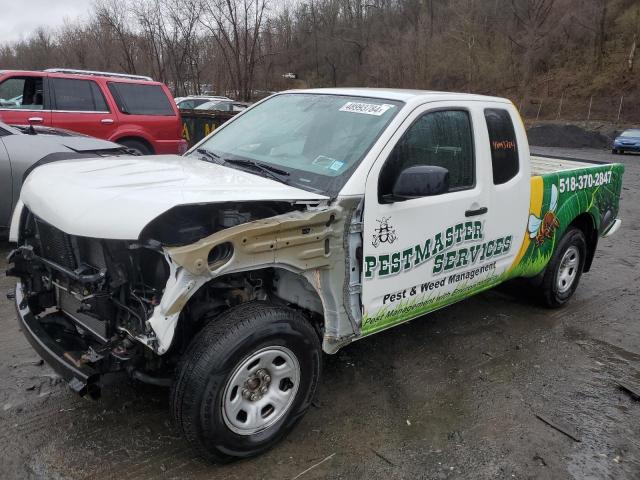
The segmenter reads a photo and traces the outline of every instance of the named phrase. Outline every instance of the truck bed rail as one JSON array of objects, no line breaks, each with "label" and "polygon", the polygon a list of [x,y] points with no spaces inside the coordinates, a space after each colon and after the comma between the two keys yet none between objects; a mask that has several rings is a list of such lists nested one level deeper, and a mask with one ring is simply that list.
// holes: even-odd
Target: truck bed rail
[{"label": "truck bed rail", "polygon": [[562,158],[537,156],[532,155],[530,158],[531,170],[531,176],[537,176],[562,171],[585,168],[603,164],[602,162],[585,161]]}]

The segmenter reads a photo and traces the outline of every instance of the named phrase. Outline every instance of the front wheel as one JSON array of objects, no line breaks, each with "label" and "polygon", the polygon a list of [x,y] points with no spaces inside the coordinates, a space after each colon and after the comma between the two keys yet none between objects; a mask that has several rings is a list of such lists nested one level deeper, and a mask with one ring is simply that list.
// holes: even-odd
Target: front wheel
[{"label": "front wheel", "polygon": [[318,335],[310,323],[299,313],[292,309],[264,302],[250,302],[230,309],[204,327],[190,345],[179,367],[171,395],[171,402],[174,419],[191,445],[203,456],[214,462],[226,462],[234,459],[257,455],[267,450],[280,440],[304,414],[310,405],[318,383],[321,371],[321,349]]},{"label": "front wheel", "polygon": [[133,139],[125,139],[118,142],[129,150],[135,155],[143,156],[148,155],[154,154],[150,147],[141,141]]},{"label": "front wheel", "polygon": [[584,234],[581,230],[570,227],[560,241],[546,269],[541,286],[542,301],[547,307],[554,308],[560,307],[567,303],[576,290],[580,280],[586,258],[587,246]]}]

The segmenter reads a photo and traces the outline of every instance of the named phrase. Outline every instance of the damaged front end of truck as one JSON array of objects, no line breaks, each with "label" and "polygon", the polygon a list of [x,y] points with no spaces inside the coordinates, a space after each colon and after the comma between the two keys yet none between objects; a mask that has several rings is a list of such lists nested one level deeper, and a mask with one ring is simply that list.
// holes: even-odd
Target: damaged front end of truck
[{"label": "damaged front end of truck", "polygon": [[360,322],[359,268],[361,203],[358,198],[331,202],[321,201],[258,201],[175,206],[146,225],[136,240],[99,239],[67,234],[25,207],[20,214],[18,244],[9,257],[11,267],[7,273],[18,278],[15,294],[17,312],[25,334],[38,353],[81,395],[99,396],[101,376],[122,371],[143,382],[167,386],[177,361],[201,328],[225,310],[244,302],[267,300],[298,308],[312,321],[322,339],[324,352],[333,353],[358,335]]}]

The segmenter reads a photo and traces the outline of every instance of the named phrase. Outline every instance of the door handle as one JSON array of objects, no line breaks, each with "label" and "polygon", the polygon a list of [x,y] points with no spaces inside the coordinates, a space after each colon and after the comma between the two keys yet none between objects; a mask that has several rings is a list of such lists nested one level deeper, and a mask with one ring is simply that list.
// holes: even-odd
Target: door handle
[{"label": "door handle", "polygon": [[473,210],[467,210],[465,213],[465,217],[470,217],[475,216],[482,215],[488,212],[488,208],[486,207],[481,207],[481,208]]},{"label": "door handle", "polygon": [[112,119],[108,119],[109,118],[105,119],[102,119],[101,122],[103,124],[109,124],[109,125],[114,123],[114,120]]},{"label": "door handle", "polygon": [[41,117],[29,117],[28,120],[29,123],[41,123],[43,122],[43,118]]}]

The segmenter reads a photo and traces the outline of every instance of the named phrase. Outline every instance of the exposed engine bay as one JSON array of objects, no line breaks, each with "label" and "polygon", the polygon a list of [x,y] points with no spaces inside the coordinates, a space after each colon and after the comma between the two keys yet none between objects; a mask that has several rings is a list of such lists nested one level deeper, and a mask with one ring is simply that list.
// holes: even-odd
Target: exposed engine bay
[{"label": "exposed engine bay", "polygon": [[[205,324],[229,308],[252,300],[270,300],[302,310],[325,340],[325,351],[332,353],[353,337],[358,327],[359,292],[350,290],[349,283],[359,283],[358,255],[345,256],[344,244],[350,244],[354,251],[359,246],[360,232],[351,233],[344,228],[354,213],[354,208],[316,206],[292,202],[246,202],[230,204],[224,203],[174,207],[147,225],[137,241],[89,238],[67,234],[25,209],[21,217],[18,246],[9,256],[13,266],[7,273],[20,279],[16,292],[18,307],[28,329],[44,330],[53,343],[40,349],[60,349],[68,371],[76,371],[67,381],[81,394],[94,394],[92,379],[106,373],[125,371],[142,382],[167,385],[172,370],[192,339]],[[344,310],[349,303],[354,307],[353,311]]]},{"label": "exposed engine bay", "polygon": [[[274,202],[267,204],[223,204],[175,207],[146,226],[138,242],[97,239],[68,235],[26,210],[23,215],[18,248],[11,253],[10,260],[14,265],[7,273],[20,278],[23,303],[57,342],[65,345],[65,358],[78,366],[89,365],[99,368],[100,373],[124,370],[152,383],[163,382],[162,376],[170,369],[195,333],[215,314],[240,303],[276,297],[300,303],[312,314],[322,313],[322,304],[311,286],[300,286],[300,280],[285,270],[277,272],[270,268],[228,274],[215,278],[206,277],[192,299],[179,312],[181,318],[172,337],[171,348],[159,351],[156,336],[150,321],[161,302],[171,275],[182,269],[167,256],[167,249],[189,245],[218,232],[255,221],[305,209],[304,205]],[[231,242],[224,242],[225,248],[212,248],[207,260],[210,266],[232,254]]]}]

